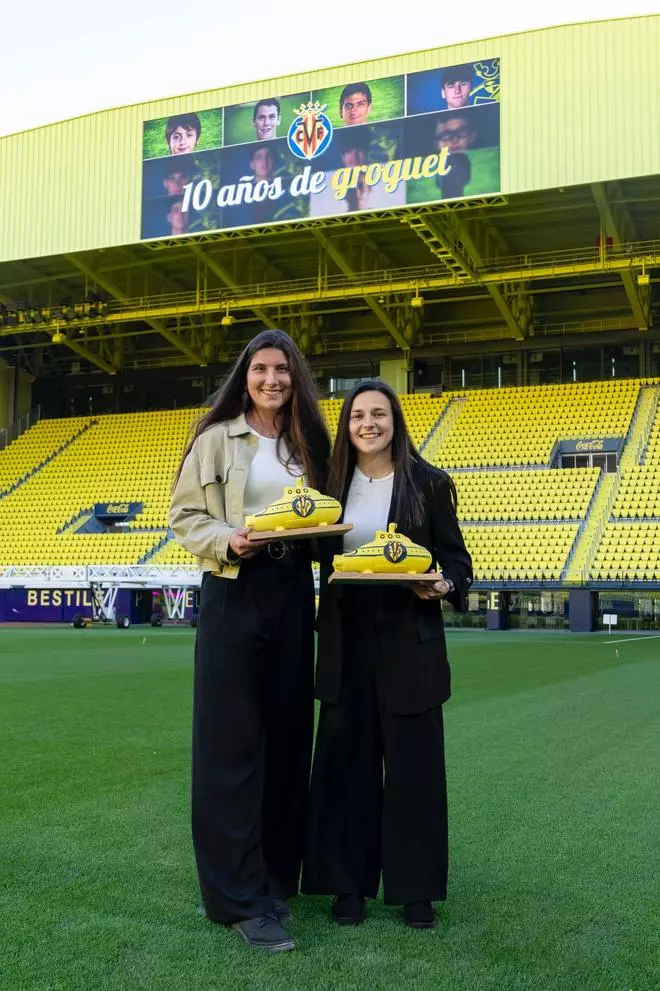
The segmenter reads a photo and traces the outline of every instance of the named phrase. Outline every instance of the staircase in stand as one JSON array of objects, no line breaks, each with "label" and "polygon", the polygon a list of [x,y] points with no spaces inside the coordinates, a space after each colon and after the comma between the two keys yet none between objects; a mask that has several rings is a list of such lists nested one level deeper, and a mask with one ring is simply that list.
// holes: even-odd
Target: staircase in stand
[{"label": "staircase in stand", "polygon": [[428,462],[434,463],[447,437],[460,416],[467,401],[465,397],[457,397],[450,400],[438,420],[436,425],[431,432],[422,446],[420,452]]},{"label": "staircase in stand", "polygon": [[56,458],[60,454],[68,448],[79,438],[99,422],[97,419],[92,419],[85,424],[56,450],[51,452],[48,456],[9,486],[6,490],[0,492],[0,500],[11,494],[27,482]]},{"label": "staircase in stand", "polygon": [[599,544],[610,517],[622,479],[631,468],[642,463],[660,402],[660,386],[641,386],[639,395],[616,473],[602,473],[586,517],[579,530],[561,578],[569,582],[586,583]]},{"label": "staircase in stand", "polygon": [[147,563],[154,558],[157,553],[172,539],[172,535],[171,531],[167,530],[138,561],[138,564],[142,564]]},{"label": "staircase in stand", "polygon": [[616,473],[602,472],[587,515],[579,531],[560,578],[568,582],[583,583],[587,574],[610,513],[621,477]]},{"label": "staircase in stand", "polygon": [[660,411],[660,385],[642,387],[639,406],[637,411],[639,415],[639,423],[637,424],[633,421],[632,429],[635,433],[634,440],[631,434],[630,442],[626,446],[621,461],[621,466],[624,471],[634,465],[645,464],[648,445],[656,419]]}]

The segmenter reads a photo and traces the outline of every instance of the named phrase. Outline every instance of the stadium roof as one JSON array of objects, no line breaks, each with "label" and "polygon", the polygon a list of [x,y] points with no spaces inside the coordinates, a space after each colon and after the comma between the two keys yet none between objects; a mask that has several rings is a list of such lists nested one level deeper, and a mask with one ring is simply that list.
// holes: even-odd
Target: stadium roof
[{"label": "stadium roof", "polygon": [[[338,363],[357,353],[452,350],[486,344],[517,347],[522,342],[561,340],[572,334],[653,331],[653,289],[660,260],[660,136],[648,124],[660,110],[659,21],[654,17],[607,22],[516,35],[530,90],[526,103],[513,98],[526,76],[510,60],[502,78],[502,180],[499,192],[469,198],[231,230],[214,230],[189,236],[117,242],[105,220],[108,204],[85,220],[87,227],[47,231],[47,238],[19,228],[15,203],[6,215],[15,244],[67,247],[23,258],[7,249],[0,267],[0,301],[7,308],[0,320],[0,356],[38,375],[60,374],[82,360],[105,372],[176,365],[207,366],[229,360],[258,327],[279,326],[291,332],[306,353]],[[643,65],[647,85],[639,87],[639,105],[616,104],[598,69],[602,63],[611,74],[612,39],[617,39],[618,78]],[[446,64],[504,51],[513,39],[494,39],[433,54],[434,64]],[[142,107],[140,121],[199,105],[200,95]],[[114,123],[99,114],[96,141],[105,149]],[[244,92],[206,96],[204,101],[255,99],[254,85]],[[379,73],[408,70],[402,60],[385,60]],[[651,53],[650,65],[638,48],[642,38]],[[62,149],[63,169],[73,167]],[[285,79],[279,91],[295,84]]]}]

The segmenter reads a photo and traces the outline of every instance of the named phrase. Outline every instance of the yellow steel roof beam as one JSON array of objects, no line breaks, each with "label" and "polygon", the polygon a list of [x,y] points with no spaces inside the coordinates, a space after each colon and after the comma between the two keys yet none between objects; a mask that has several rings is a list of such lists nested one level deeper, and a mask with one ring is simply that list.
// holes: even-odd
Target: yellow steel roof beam
[{"label": "yellow steel roof beam", "polygon": [[[634,224],[623,201],[619,200],[616,205],[610,202],[605,185],[601,183],[593,183],[591,188],[598,208],[602,226],[606,235],[612,238],[614,244],[621,245],[637,240]],[[621,280],[637,326],[640,331],[648,330],[650,325],[650,285],[639,286],[632,272],[626,270],[621,272]],[[606,245],[601,244],[601,251],[607,252]]]},{"label": "yellow steel roof beam", "polygon": [[90,350],[73,339],[61,330],[57,334],[53,336],[53,343],[62,344],[100,369],[110,375],[115,375],[119,369],[113,364],[108,362],[95,352]]},{"label": "yellow steel roof beam", "polygon": [[[388,331],[396,343],[405,350],[409,345],[395,324],[373,295],[364,293],[363,298],[369,307],[381,323]],[[338,267],[352,282],[360,277],[351,266],[337,246],[320,230],[315,230],[314,234]]]},{"label": "yellow steel roof beam", "polygon": [[[522,297],[513,290],[507,292],[504,288],[485,282],[485,287],[514,338],[521,341],[527,337],[532,321],[533,301],[531,296]],[[447,241],[460,244],[470,263],[470,272],[475,282],[481,284],[480,271],[486,267],[483,257],[467,227],[458,213],[447,215],[447,224],[453,236],[446,236]],[[496,235],[500,254],[506,254],[506,246],[499,232],[492,228]],[[483,223],[482,219],[477,216],[476,223]],[[434,222],[429,219],[425,222],[430,226]],[[443,236],[440,230],[437,235]]]},{"label": "yellow steel roof beam", "polygon": [[[196,364],[204,367],[207,363],[202,356],[191,348],[175,334],[166,327],[158,318],[147,316],[142,319],[158,333],[176,348],[189,357]],[[88,266],[74,255],[65,255],[68,261],[88,278],[120,302],[126,302],[126,298],[120,289],[108,279]]]},{"label": "yellow steel roof beam", "polygon": [[[135,321],[148,322],[186,316],[219,313],[228,306],[233,310],[253,310],[258,306],[294,305],[371,297],[399,293],[458,288],[454,277],[441,270],[436,276],[429,266],[372,273],[371,282],[363,272],[358,280],[333,277],[321,283],[315,278],[280,283],[274,290],[266,284],[255,289],[249,285],[234,295],[218,290],[199,299],[194,291],[164,295],[148,299],[138,298],[112,304],[108,313],[102,316],[68,321],[67,327],[120,324]],[[479,273],[480,284],[507,287],[524,285],[529,280],[551,280],[569,277],[585,277],[596,274],[619,274],[660,266],[660,241],[631,246],[637,249],[629,254],[612,254],[602,257],[590,249],[556,253],[546,253],[521,259],[500,259],[495,268]],[[18,326],[0,330],[0,335],[34,332],[34,326]],[[40,330],[51,331],[55,321],[39,325]],[[198,356],[192,353],[191,357],[198,364]]]},{"label": "yellow steel roof beam", "polygon": [[489,285],[487,288],[497,308],[504,320],[506,325],[511,332],[513,337],[518,340],[524,340],[526,336],[526,330],[515,316],[510,307],[509,302],[503,292],[496,286]]},{"label": "yellow steel roof beam", "polygon": [[[203,260],[203,262],[208,268],[212,272],[226,285],[233,290],[239,289],[239,285],[233,278],[225,268],[216,261],[208,256],[200,247],[196,242],[191,241],[190,246],[193,253]],[[256,307],[253,312],[264,324],[269,329],[277,329],[277,325],[266,312],[262,307]]]}]

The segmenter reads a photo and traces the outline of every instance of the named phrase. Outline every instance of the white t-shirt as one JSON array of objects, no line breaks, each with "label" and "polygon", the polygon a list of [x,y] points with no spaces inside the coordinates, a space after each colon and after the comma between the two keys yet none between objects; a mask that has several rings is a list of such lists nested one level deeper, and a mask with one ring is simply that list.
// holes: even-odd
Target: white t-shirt
[{"label": "white t-shirt", "polygon": [[350,551],[367,542],[372,541],[377,530],[386,530],[393,490],[394,472],[380,479],[371,479],[355,467],[349,490],[343,519],[345,523],[352,523],[354,528],[344,536],[344,551]]},{"label": "white t-shirt", "polygon": [[[258,437],[259,445],[249,470],[244,495],[244,517],[261,512],[269,505],[282,497],[283,489],[293,483],[297,477],[303,474],[302,468],[294,463],[290,467],[290,471],[282,464],[277,455],[277,440],[261,436],[255,431],[250,431]],[[281,449],[284,458],[287,454],[286,445],[282,442]]]}]

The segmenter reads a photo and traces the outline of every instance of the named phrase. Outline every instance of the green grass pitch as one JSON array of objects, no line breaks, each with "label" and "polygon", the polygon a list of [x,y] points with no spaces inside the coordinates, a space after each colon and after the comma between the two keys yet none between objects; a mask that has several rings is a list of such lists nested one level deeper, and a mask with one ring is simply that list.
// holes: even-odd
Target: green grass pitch
[{"label": "green grass pitch", "polygon": [[2,762],[0,818],[0,988],[4,991],[218,991],[331,991],[649,991],[657,987],[658,915],[657,888],[657,769],[660,764],[658,718],[660,638],[597,634],[449,632],[455,696],[446,707],[451,857],[450,894],[435,932],[406,931],[396,910],[373,902],[366,925],[356,930],[333,927],[328,920],[329,899],[299,898],[292,903],[298,952],[273,957],[247,948],[237,936],[200,918],[189,832],[189,753],[193,632],[189,629],[25,629],[5,627],[0,630],[0,731]]}]

